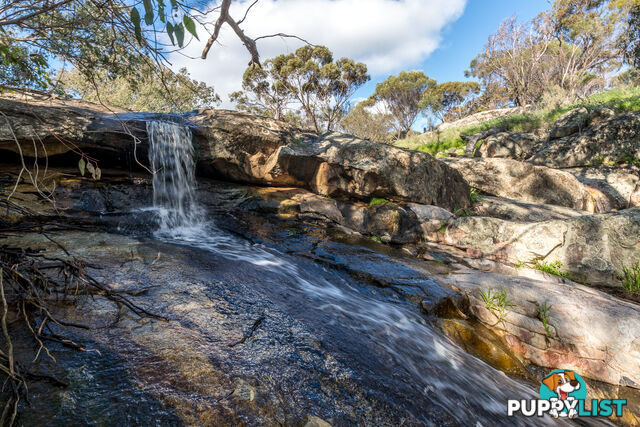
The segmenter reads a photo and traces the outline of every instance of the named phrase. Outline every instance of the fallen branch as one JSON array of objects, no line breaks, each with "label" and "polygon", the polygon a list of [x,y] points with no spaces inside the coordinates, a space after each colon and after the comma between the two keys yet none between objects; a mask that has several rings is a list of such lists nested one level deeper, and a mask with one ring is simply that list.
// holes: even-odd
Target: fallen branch
[{"label": "fallen branch", "polygon": [[243,338],[236,342],[228,344],[229,347],[234,347],[240,344],[242,344],[248,340],[262,323],[265,319],[265,315],[261,315],[254,323],[251,328],[248,332],[244,334]]}]

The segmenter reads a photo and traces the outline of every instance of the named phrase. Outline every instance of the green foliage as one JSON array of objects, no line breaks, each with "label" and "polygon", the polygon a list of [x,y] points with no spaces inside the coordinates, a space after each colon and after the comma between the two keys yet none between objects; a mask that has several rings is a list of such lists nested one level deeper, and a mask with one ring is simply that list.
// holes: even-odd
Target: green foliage
[{"label": "green foliage", "polygon": [[467,107],[469,99],[473,96],[480,93],[480,84],[473,81],[464,82],[456,81],[451,81],[442,83],[426,91],[423,96],[423,103],[429,106],[432,112],[444,120],[455,120],[461,118],[470,112]]},{"label": "green foliage", "polygon": [[303,138],[299,137],[300,138],[292,137],[291,140],[291,144],[298,146],[300,146],[305,145],[305,141]]},{"label": "green foliage", "polygon": [[382,198],[373,197],[370,201],[369,203],[369,207],[372,207],[376,205],[389,203],[389,200]]},{"label": "green foliage", "polygon": [[77,69],[62,74],[60,80],[62,87],[72,96],[79,96],[88,101],[97,102],[104,100],[115,106],[136,111],[165,112],[183,112],[199,108],[210,108],[217,104],[221,101],[212,88],[203,83],[191,79],[185,67],[176,74],[168,69],[158,69],[149,66],[143,67],[146,71],[143,77],[135,82],[123,77],[109,77],[105,71],[95,70],[93,78],[89,79]]},{"label": "green foliage", "polygon": [[429,89],[435,87],[436,81],[426,76],[424,72],[420,71],[404,71],[396,76],[390,76],[384,81],[377,84],[375,92],[367,101],[367,105],[374,105],[381,102],[385,109],[393,118],[393,126],[396,132],[400,135],[406,134],[411,128],[419,114],[429,107],[424,100],[424,93]]},{"label": "green foliage", "polygon": [[499,118],[468,126],[448,129],[442,132],[435,131],[397,141],[395,145],[429,153],[433,155],[451,148],[462,148],[467,144],[460,136],[472,135],[490,129],[495,128],[508,132],[525,132],[548,131],[559,117],[570,110],[580,107],[584,107],[591,111],[600,108],[609,108],[618,114],[640,110],[640,87],[627,87],[625,88],[616,88],[594,94],[577,103],[549,108],[536,109],[522,113]]},{"label": "green foliage", "polygon": [[457,208],[459,209],[454,209],[453,214],[458,217],[466,217],[471,216],[471,212],[469,209],[465,208]]},{"label": "green foliage", "polygon": [[479,108],[494,108],[510,105],[524,106],[539,103],[548,88],[557,86],[562,90],[566,100],[572,102],[606,86],[607,74],[619,67],[619,56],[616,37],[622,29],[622,22],[617,11],[604,5],[606,1],[598,0],[553,0],[550,9],[545,11],[529,22],[519,23],[515,17],[506,19],[495,33],[491,35],[485,48],[471,63],[466,75],[476,77],[481,81],[484,92],[476,104]]},{"label": "green foliage", "polygon": [[483,198],[480,193],[478,189],[471,187],[470,190],[470,200],[472,204],[476,203],[482,200]]},{"label": "green foliage", "polygon": [[546,301],[540,306],[538,306],[538,317],[543,324],[547,337],[551,338],[553,335],[553,331],[549,323],[549,312],[552,307],[551,303],[548,305]]},{"label": "green foliage", "polygon": [[[161,30],[163,26],[173,44],[177,43],[181,49],[184,45],[185,29],[195,38],[199,41],[195,23],[189,14],[185,13],[189,10],[175,1],[171,1],[171,7],[173,12],[177,12],[180,7],[184,8],[184,14],[181,22],[177,21],[167,20],[167,18],[172,18],[180,15],[177,13],[166,14],[164,0],[143,0],[144,13],[144,24],[148,27],[152,27],[151,31],[156,31],[158,26]],[[144,45],[145,41],[143,34],[144,29],[141,24],[141,17],[139,12],[136,7],[131,7],[130,20],[133,25],[136,39],[140,45]],[[156,10],[158,21],[156,20]]]},{"label": "green foliage", "polygon": [[377,243],[382,243],[382,241],[380,237],[376,235],[375,235],[371,237],[371,240]]},{"label": "green foliage", "polygon": [[266,61],[263,68],[257,65],[250,65],[243,75],[243,91],[231,93],[231,100],[237,103],[237,108],[247,111],[259,113],[279,119],[285,118],[290,104],[297,103],[308,122],[316,132],[331,131],[337,126],[348,110],[348,101],[356,90],[369,79],[366,65],[347,58],[334,60],[332,52],[325,46],[302,46],[294,54],[281,55]]},{"label": "green foliage", "polygon": [[514,305],[508,300],[506,290],[501,290],[493,294],[491,289],[490,289],[480,291],[481,297],[486,308],[494,314],[498,320],[498,322],[503,321],[506,315],[507,308]]},{"label": "green foliage", "polygon": [[563,278],[569,278],[569,273],[560,271],[561,267],[562,267],[563,263],[559,261],[553,262],[548,262],[537,260],[534,267],[535,269],[548,274]]},{"label": "green foliage", "polygon": [[378,142],[390,143],[392,139],[392,116],[388,114],[378,113],[372,112],[366,107],[366,103],[362,102],[351,109],[347,115],[341,120],[341,126],[345,131],[363,139],[367,139],[371,141]]},{"label": "green foliage", "polygon": [[627,64],[640,70],[640,1],[636,0],[614,0],[612,3],[621,13],[624,23],[624,29],[620,34],[618,40],[618,44],[622,51],[624,60]]},{"label": "green foliage", "polygon": [[640,293],[640,263],[639,263],[631,267],[623,267],[623,275],[621,278],[623,286],[625,290],[631,293]]},{"label": "green foliage", "polygon": [[238,110],[282,120],[292,121],[287,119],[287,111],[294,114],[288,118],[298,117],[298,113],[289,110],[289,106],[294,98],[286,81],[282,78],[281,71],[286,58],[282,55],[276,58],[265,60],[261,66],[254,64],[248,66],[243,75],[242,91],[237,91],[230,94],[230,100],[235,103]]}]

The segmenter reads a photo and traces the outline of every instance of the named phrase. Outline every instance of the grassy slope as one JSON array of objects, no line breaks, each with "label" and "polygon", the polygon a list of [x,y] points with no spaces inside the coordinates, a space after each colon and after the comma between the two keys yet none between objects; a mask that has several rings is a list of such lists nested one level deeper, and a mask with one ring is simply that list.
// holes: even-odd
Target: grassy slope
[{"label": "grassy slope", "polygon": [[461,149],[467,144],[461,139],[461,135],[471,135],[492,128],[498,128],[505,131],[518,132],[548,131],[554,122],[563,114],[572,109],[583,106],[590,110],[602,107],[610,108],[619,113],[640,110],[640,88],[631,88],[613,89],[592,95],[585,100],[571,105],[567,105],[551,109],[532,110],[523,114],[518,114],[464,127],[447,129],[438,135],[431,133],[424,134],[397,141],[395,145],[429,153],[438,156],[444,155],[444,151],[450,148]]}]

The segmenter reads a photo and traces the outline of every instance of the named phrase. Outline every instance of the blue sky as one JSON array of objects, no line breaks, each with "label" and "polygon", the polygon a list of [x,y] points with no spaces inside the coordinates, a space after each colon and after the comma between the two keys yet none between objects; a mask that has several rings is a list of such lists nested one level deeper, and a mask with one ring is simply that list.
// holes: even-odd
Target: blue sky
[{"label": "blue sky", "polygon": [[[468,67],[470,62],[484,47],[490,34],[496,31],[501,22],[506,18],[516,14],[519,20],[529,20],[550,7],[546,0],[468,0],[461,17],[444,27],[441,33],[442,38],[438,47],[423,62],[405,68],[423,70],[428,76],[435,79],[439,82],[458,80],[462,81],[467,80],[464,76],[464,72]],[[366,98],[374,92],[376,83],[385,79],[392,72],[378,76],[374,76],[372,80],[358,90],[354,98]],[[414,128],[420,131],[426,124],[426,118],[417,122]]]},{"label": "blue sky", "polygon": [[[376,83],[403,70],[421,70],[438,81],[464,80],[464,73],[470,62],[483,48],[490,34],[496,31],[501,21],[515,14],[522,20],[529,20],[550,6],[546,0],[260,0],[251,10],[242,27],[253,39],[261,35],[280,33],[295,34],[315,44],[328,46],[334,53],[334,58],[347,57],[366,63],[373,79],[356,92],[353,102],[366,98],[374,92]],[[228,94],[241,88],[241,78],[249,60],[248,53],[235,34],[227,26],[223,26],[218,41],[205,61],[199,59],[205,40],[191,43],[184,51],[170,56],[174,70],[185,66],[194,78],[213,86],[223,99],[221,108],[233,108],[234,104],[229,101]],[[258,48],[262,58],[270,58],[280,54],[293,52],[303,43],[287,38],[267,38],[259,41]],[[232,3],[231,16],[242,16],[253,0],[236,0]],[[415,129],[422,129],[423,121],[416,124]]]}]

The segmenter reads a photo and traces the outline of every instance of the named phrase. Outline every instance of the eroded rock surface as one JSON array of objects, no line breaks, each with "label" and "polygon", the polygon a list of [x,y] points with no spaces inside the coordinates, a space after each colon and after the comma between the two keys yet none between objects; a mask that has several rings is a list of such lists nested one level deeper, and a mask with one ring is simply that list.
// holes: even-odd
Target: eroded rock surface
[{"label": "eroded rock surface", "polygon": [[539,139],[536,135],[528,133],[506,132],[501,132],[494,135],[488,136],[474,152],[474,157],[488,157],[507,158],[519,160],[523,160],[536,152],[541,143]]},{"label": "eroded rock surface", "polygon": [[199,125],[194,131],[200,144],[201,157],[198,163],[199,170],[208,176],[242,182],[301,187],[326,196],[346,196],[354,198],[383,197],[395,200],[437,205],[451,210],[457,207],[465,207],[469,205],[467,184],[458,173],[428,154],[359,139],[352,136],[336,133],[326,134],[316,138],[311,135],[299,135],[282,128],[282,123],[267,119],[256,119],[251,116],[227,112],[204,112],[191,119]]},{"label": "eroded rock surface", "polygon": [[539,260],[546,262],[561,262],[565,271],[577,280],[607,286],[619,286],[619,279],[624,267],[631,267],[640,262],[640,208],[637,207],[614,213],[582,216],[561,220],[552,220],[534,223],[523,223],[486,217],[460,217],[446,229],[441,242],[466,250],[473,257],[508,261],[512,263],[527,263],[532,266]]},{"label": "eroded rock surface", "polygon": [[472,214],[476,216],[483,216],[521,222],[538,222],[556,219],[565,219],[585,215],[584,211],[555,205],[520,202],[510,199],[487,196],[481,196],[479,201],[473,204]]},{"label": "eroded rock surface", "polygon": [[607,120],[603,120],[594,125],[587,127],[579,134],[573,134],[549,141],[535,154],[528,160],[535,164],[558,168],[566,168],[592,166],[597,166],[607,161],[617,163],[627,163],[636,159],[640,158],[640,110],[613,117]]},{"label": "eroded rock surface", "polygon": [[446,164],[459,171],[469,184],[487,194],[529,203],[551,204],[591,212],[596,212],[598,207],[597,200],[598,195],[594,194],[571,174],[557,170],[510,159],[490,158],[447,158],[443,160]]},{"label": "eroded rock surface", "polygon": [[302,133],[285,122],[225,110],[208,110],[196,111],[180,116],[161,114],[112,112],[91,104],[53,99],[36,101],[25,101],[1,98],[0,109],[9,119],[0,124],[0,149],[33,157],[43,157],[66,153],[69,166],[77,163],[80,152],[112,165],[127,166],[146,163],[148,144],[146,133],[146,120],[182,121],[192,127],[198,152],[198,170],[204,175],[242,182],[267,185],[288,185],[306,188],[323,195],[359,198],[382,197],[396,200],[438,205],[450,209],[468,206],[469,187],[459,173],[427,154],[376,143],[337,133],[319,136]]}]

